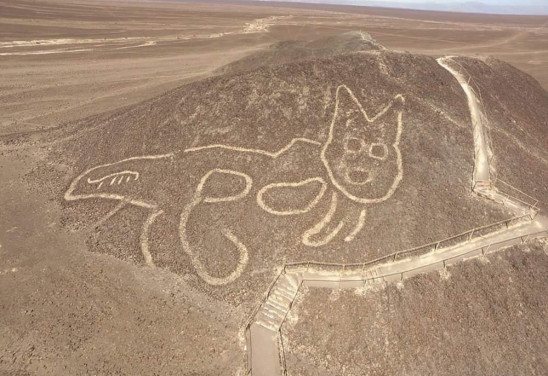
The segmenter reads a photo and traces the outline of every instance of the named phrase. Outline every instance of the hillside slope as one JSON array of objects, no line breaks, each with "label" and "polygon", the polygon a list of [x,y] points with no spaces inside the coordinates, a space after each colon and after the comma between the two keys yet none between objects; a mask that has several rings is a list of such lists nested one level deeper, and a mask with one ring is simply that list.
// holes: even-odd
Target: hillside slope
[{"label": "hillside slope", "polygon": [[504,62],[491,58],[481,60],[459,57],[457,61],[464,73],[468,75],[472,85],[481,98],[489,126],[489,133],[495,158],[495,171],[498,178],[539,199],[545,209],[548,201],[548,185],[537,183],[548,180],[548,93],[533,78]]},{"label": "hillside slope", "polygon": [[[241,294],[259,282],[264,287],[284,261],[359,262],[440,239],[512,216],[504,208],[472,195],[473,145],[470,117],[465,97],[457,81],[432,58],[380,49],[271,66],[220,76],[185,86],[159,97],[109,116],[92,118],[60,128],[46,136],[52,144],[51,164],[68,165],[72,172],[61,179],[48,179],[49,170],[36,171],[38,181],[51,183],[66,208],[67,224],[89,226],[99,221],[91,232],[89,246],[93,250],[144,263],[148,256],[141,251],[145,225],[149,237],[147,249],[154,264],[189,277],[199,286],[219,295],[231,294],[230,301],[247,301]],[[117,205],[116,200],[93,197],[68,201],[62,199],[71,179],[96,166],[138,156],[170,155],[164,159],[140,160],[119,167],[140,170],[141,179],[128,183],[116,182],[114,192],[153,202],[163,214],[147,219],[148,208],[129,204],[107,220],[99,220]],[[197,204],[184,220],[181,231],[181,214],[192,200],[203,178],[207,194],[227,196],[245,189],[244,175],[250,179],[251,189],[240,199]],[[208,286],[196,268],[215,279],[230,275],[244,259],[240,244],[248,254],[239,278],[224,288]],[[83,192],[109,192],[109,186],[97,183],[82,187]],[[104,168],[103,176],[119,172],[116,165]],[[501,64],[497,74],[511,74],[511,68]],[[365,176],[361,166],[370,166],[373,176]],[[328,150],[324,150],[332,127],[332,138]],[[213,173],[217,168],[240,173]],[[485,63],[476,61],[478,75]],[[342,110],[334,112],[337,100]],[[540,92],[532,92],[538,103]],[[492,112],[496,103],[489,103]]]},{"label": "hillside slope", "polygon": [[[171,163],[139,163],[131,168],[148,170],[137,183],[146,197],[160,204],[164,212],[150,229],[150,251],[157,266],[165,266],[180,274],[194,273],[177,235],[181,212],[192,198],[201,179],[210,171],[220,168],[247,174],[253,181],[252,191],[242,200],[199,206],[189,219],[189,247],[198,247],[201,261],[212,275],[222,275],[235,268],[239,255],[221,233],[221,228],[229,228],[249,250],[248,277],[251,270],[265,270],[267,282],[276,266],[284,261],[317,260],[340,262],[360,262],[397,250],[420,245],[511,216],[492,203],[478,200],[471,192],[473,151],[468,109],[459,85],[433,58],[390,52],[353,54],[269,68],[265,67],[243,74],[223,76],[189,85],[99,123],[84,124],[54,155],[53,160],[72,166],[74,177],[92,167],[136,156],[176,154]],[[351,138],[370,137],[369,146],[377,140],[379,157],[372,162],[381,167],[377,183],[366,185],[365,197],[380,197],[396,183],[392,196],[378,203],[362,204],[341,194],[329,224],[309,241],[314,246],[304,245],[303,234],[331,212],[334,190],[320,154],[332,123],[338,132],[329,157],[338,166],[344,162],[359,175],[360,157],[347,148],[363,148],[352,144]],[[143,215],[123,212],[100,226],[91,249],[110,252],[103,243],[124,257],[140,258],[140,250],[125,243],[128,236],[118,233],[116,228],[135,229],[135,236],[141,234]],[[96,221],[117,203],[91,199],[65,203],[73,221],[86,217]],[[188,149],[220,144],[232,147],[276,153],[298,138],[305,138],[311,142],[299,142],[277,158],[235,149],[206,149],[193,153],[184,153]],[[216,174],[209,182],[212,195],[229,193],[213,191],[227,184],[239,191],[242,178]],[[296,183],[309,182],[298,190],[270,189],[262,200],[275,210],[267,211],[258,205],[257,196],[261,189],[279,183]],[[401,161],[384,147],[394,142],[398,132],[398,114],[401,110]],[[388,106],[392,106],[370,130],[359,105],[371,118]],[[363,227],[351,242],[345,240],[359,222],[364,208],[367,214]],[[347,223],[340,235],[328,240],[338,221]],[[345,109],[333,116],[337,92]],[[344,125],[351,117],[357,127],[348,132]],[[322,196],[312,210],[303,210],[317,196]],[[378,127],[386,124],[386,134],[379,139]],[[275,214],[296,209],[298,215]],[[82,188],[96,192],[96,185]],[[134,189],[125,184],[115,189]],[[405,104],[398,101],[397,95],[405,98]],[[395,182],[401,167],[401,181]],[[106,169],[104,176],[117,171]],[[322,193],[324,181],[328,188]],[[99,191],[109,191],[103,185]],[[243,286],[234,286],[240,292]]]},{"label": "hillside slope", "polygon": [[[325,53],[323,42],[288,48],[289,53],[262,65],[248,59],[227,69],[225,74],[186,85],[143,103],[57,127],[51,131],[11,135],[0,140],[3,165],[17,166],[1,172],[8,183],[0,187],[10,217],[23,221],[28,212],[48,212],[43,231],[54,231],[79,240],[67,260],[63,258],[68,247],[45,247],[49,264],[62,265],[63,280],[39,286],[46,298],[56,294],[58,284],[66,294],[50,299],[61,308],[70,304],[79,289],[70,290],[72,284],[90,289],[109,301],[118,299],[116,293],[102,294],[110,281],[127,287],[113,307],[128,307],[131,323],[115,322],[112,327],[147,334],[154,330],[157,307],[145,312],[131,298],[146,290],[166,308],[165,318],[171,321],[180,307],[195,307],[182,316],[194,330],[181,328],[182,337],[164,327],[168,339],[154,335],[154,342],[164,345],[165,358],[185,358],[176,348],[194,347],[200,334],[213,332],[220,342],[211,345],[213,364],[202,351],[187,366],[205,374],[214,372],[225,361],[231,363],[231,375],[244,355],[241,327],[285,262],[310,261],[358,263],[441,239],[514,216],[508,209],[471,192],[474,167],[474,139],[467,99],[456,78],[431,57],[386,50],[368,41],[344,46],[342,53]],[[535,81],[500,62],[457,58],[481,90],[491,130],[499,126],[506,141],[493,140],[496,170],[514,185],[546,202],[545,175],[546,95]],[[71,317],[55,318],[47,303],[39,308],[61,328],[55,333],[21,336],[28,322],[18,313],[26,302],[7,298],[3,304],[11,314],[3,316],[9,328],[9,347],[21,346],[47,335],[53,340],[39,349],[45,357],[49,346],[56,346],[56,358],[62,358],[67,347],[63,330],[72,325]],[[154,345],[140,342],[135,352],[125,336],[112,342],[121,345],[103,369],[126,372],[116,359],[131,359],[147,370],[141,362],[154,353]],[[105,356],[94,351],[102,342],[91,326],[78,339],[76,347],[99,363]],[[25,234],[15,231],[9,237],[6,265],[22,262]],[[498,76],[519,83],[528,96],[528,106],[515,104],[518,95],[501,93]],[[87,274],[94,263],[124,265],[122,277],[106,266],[110,277],[97,282]],[[31,295],[34,283],[31,277],[22,282],[10,274],[9,291],[21,282],[21,289]],[[25,349],[23,356],[2,355],[19,366],[29,357]],[[79,319],[92,304],[86,300],[73,310]],[[29,277],[49,268],[36,264],[28,269]],[[117,315],[106,308],[97,316],[106,320]],[[501,142],[512,144],[512,155],[504,155]],[[24,169],[12,161],[37,159]],[[77,370],[85,358],[71,359],[70,366]],[[183,290],[184,298],[174,303],[171,299]],[[18,190],[30,192],[18,201]],[[170,373],[180,371],[170,362]],[[48,204],[34,206],[35,199]],[[521,127],[507,126],[515,120]],[[140,328],[141,319],[150,324]]]},{"label": "hillside slope", "polygon": [[350,53],[354,53],[360,51],[379,51],[385,48],[376,42],[370,35],[362,31],[353,31],[337,35],[310,41],[300,41],[296,40],[284,41],[276,43],[263,50],[251,54],[243,58],[228,64],[216,70],[216,74],[229,74],[245,72],[264,66],[275,66],[284,64],[330,57]]},{"label": "hillside slope", "polygon": [[298,298],[302,301],[290,315],[284,329],[289,375],[380,375],[394,374],[417,375],[433,374],[440,375],[543,375],[548,364],[544,355],[548,349],[547,330],[544,320],[548,309],[545,293],[548,281],[545,277],[548,265],[546,244],[538,243],[530,246],[521,246],[489,257],[452,266],[442,275],[436,272],[415,277],[399,285],[380,287],[376,290],[335,292],[327,289],[312,289]]}]

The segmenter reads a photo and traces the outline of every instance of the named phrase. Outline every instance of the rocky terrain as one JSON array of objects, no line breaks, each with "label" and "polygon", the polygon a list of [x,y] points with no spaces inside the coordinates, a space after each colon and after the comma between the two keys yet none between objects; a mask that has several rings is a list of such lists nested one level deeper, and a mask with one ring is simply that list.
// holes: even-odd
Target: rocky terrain
[{"label": "rocky terrain", "polygon": [[[141,103],[59,125],[43,131],[16,132],[0,138],[0,195],[2,199],[0,287],[6,292],[0,299],[0,371],[43,375],[128,374],[243,374],[246,366],[243,325],[284,263],[311,260],[343,263],[362,262],[441,239],[513,216],[505,207],[473,194],[474,144],[468,101],[457,80],[431,56],[388,50],[362,32],[308,42],[282,43],[218,70],[218,75],[181,86]],[[409,353],[404,342],[430,343],[437,336],[424,328],[429,321],[439,332],[450,312],[449,301],[469,319],[463,302],[476,307],[489,329],[511,321],[517,313],[506,308],[493,312],[498,301],[481,300],[495,289],[504,305],[521,306],[529,332],[519,335],[532,341],[524,361],[534,375],[543,368],[539,359],[546,349],[541,288],[529,286],[542,277],[546,254],[538,244],[531,254],[508,253],[509,260],[455,267],[446,281],[430,275],[363,296],[343,292],[333,317],[349,316],[341,327],[314,319],[316,314],[328,320],[326,292],[317,291],[305,299],[285,331],[292,350],[288,367],[293,374],[360,374],[360,370],[420,373],[453,370],[455,374],[514,372],[510,361],[522,355],[509,340],[522,326],[499,332],[499,342],[478,330],[475,339],[481,349],[504,343],[515,358],[497,368],[495,360],[475,363],[478,369],[462,368],[473,347],[453,356],[446,355],[467,338],[457,320],[449,326],[440,360],[430,346],[427,365],[416,366],[417,352]],[[457,58],[482,96],[493,138],[494,162],[501,178],[546,202],[546,93],[533,78],[498,60]],[[359,328],[372,337],[364,342],[360,336],[334,349],[322,349],[328,337],[314,340],[312,327],[339,336]],[[381,311],[392,308],[393,326],[371,334],[380,324]],[[368,300],[378,305],[377,313],[353,321]],[[514,91],[501,91],[501,79],[521,85]],[[385,350],[398,353],[398,361],[386,366]],[[518,281],[516,290],[509,290],[502,281],[508,276]],[[329,364],[321,364],[322,351],[329,351]],[[433,290],[439,300],[419,299]],[[480,278],[485,272],[497,277],[487,283]],[[398,302],[384,303],[390,294],[400,296]],[[513,146],[511,156],[501,146],[506,143]],[[515,103],[526,95],[526,106]],[[385,335],[389,343],[374,342]]]},{"label": "rocky terrain", "polygon": [[[167,159],[135,161],[133,165],[113,166],[87,178],[88,182],[122,171],[135,171],[141,174],[139,180],[109,181],[75,187],[80,193],[115,192],[159,205],[164,212],[149,228],[149,249],[154,264],[189,278],[192,282],[216,295],[229,295],[228,300],[241,305],[256,286],[255,297],[269,283],[277,267],[291,261],[362,262],[399,250],[416,246],[510,217],[510,213],[492,203],[480,201],[471,193],[473,161],[472,135],[467,105],[457,82],[433,58],[388,51],[374,50],[255,69],[244,73],[230,74],[190,84],[142,104],[121,110],[113,116],[90,118],[47,133],[6,140],[6,144],[51,143],[48,163],[35,169],[30,178],[38,185],[56,192],[64,208],[65,223],[72,228],[89,232],[87,243],[91,251],[114,255],[124,260],[145,263],[139,244],[149,209],[129,204],[107,220],[100,220],[118,205],[116,200],[85,199],[70,201],[62,198],[71,180],[91,168],[133,157],[175,154]],[[356,130],[345,130],[345,115],[334,116],[334,106],[338,94],[345,111],[357,111],[361,105],[368,116],[373,117],[400,95],[406,102],[391,108],[379,122],[387,130],[381,145],[393,143],[398,131],[397,112],[401,110],[401,160],[386,163],[401,163],[402,177],[391,198],[363,205],[341,194],[330,226],[345,223],[341,233],[328,241],[330,227],[315,235],[313,247],[304,243],[302,235],[331,210],[334,189],[320,155],[321,145],[325,144],[331,123],[336,121],[338,144],[333,145],[333,161],[348,152],[348,138],[376,138],[362,112],[351,116],[358,125]],[[198,206],[188,219],[188,246],[181,246],[180,232],[181,214],[194,195],[201,179],[214,168],[246,173],[253,181],[252,192],[240,200]],[[239,259],[239,252],[221,233],[228,228],[246,246],[249,260],[244,272],[232,286],[210,288],[196,275],[184,249],[196,248],[200,263],[213,275],[222,276],[235,269]],[[290,215],[268,212],[257,203],[258,190],[271,184],[302,182],[312,178],[322,179],[304,186],[299,190],[270,190],[264,199],[266,205],[279,211],[303,208],[316,195],[321,198],[313,209]],[[209,194],[222,196],[241,189],[238,177],[220,174],[207,182]],[[380,166],[388,171],[371,184],[371,194],[381,196],[394,181],[397,168]],[[244,150],[257,150],[273,153],[283,149],[294,140],[303,138],[311,142],[298,142],[276,159]],[[358,223],[361,209],[366,211],[363,227],[350,242],[344,239]],[[220,144],[237,149],[204,149],[189,153],[184,151]],[[321,196],[323,181],[328,188]],[[349,89],[336,90],[343,84]]]},{"label": "rocky terrain", "polygon": [[321,58],[326,58],[347,53],[352,53],[360,51],[379,51],[385,48],[364,31],[351,31],[345,33],[320,39],[309,41],[297,41],[291,40],[279,42],[269,46],[268,48],[255,53],[251,53],[247,56],[225,65],[215,71],[218,74],[223,74],[243,72],[248,71],[263,66],[273,66]]},{"label": "rocky terrain", "polygon": [[[547,51],[545,47],[548,36],[545,17],[509,16],[446,13],[358,7],[260,2],[188,2],[131,0],[114,4],[103,0],[0,0],[0,122],[0,135],[44,129],[146,100],[189,82],[210,76],[226,64],[280,42],[275,49],[283,55],[284,46],[296,43],[306,50],[306,44],[314,40],[356,30],[365,30],[381,43],[391,49],[436,56],[443,54],[490,55],[506,61],[533,76],[544,88],[548,87]],[[325,47],[324,53],[331,54]]]},{"label": "rocky terrain", "polygon": [[542,375],[547,366],[546,354],[548,333],[544,321],[548,308],[544,293],[546,289],[547,247],[545,242],[512,248],[507,251],[474,261],[470,261],[450,267],[442,274],[436,272],[415,277],[400,284],[379,287],[373,290],[335,291],[328,289],[310,289],[302,292],[284,327],[288,375],[385,375],[389,374],[486,375]]}]

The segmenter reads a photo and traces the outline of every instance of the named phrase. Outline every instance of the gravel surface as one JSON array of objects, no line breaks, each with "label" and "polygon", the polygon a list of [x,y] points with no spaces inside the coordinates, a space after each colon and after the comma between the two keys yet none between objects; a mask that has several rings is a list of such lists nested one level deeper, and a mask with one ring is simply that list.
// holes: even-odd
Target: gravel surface
[{"label": "gravel surface", "polygon": [[548,302],[546,298],[548,262],[546,241],[517,247],[491,255],[487,258],[458,264],[449,268],[443,273],[432,273],[411,278],[398,285],[380,286],[375,290],[348,290],[310,289],[303,291],[284,325],[288,375],[481,375],[544,375],[547,368],[548,332],[545,321],[548,310]]}]

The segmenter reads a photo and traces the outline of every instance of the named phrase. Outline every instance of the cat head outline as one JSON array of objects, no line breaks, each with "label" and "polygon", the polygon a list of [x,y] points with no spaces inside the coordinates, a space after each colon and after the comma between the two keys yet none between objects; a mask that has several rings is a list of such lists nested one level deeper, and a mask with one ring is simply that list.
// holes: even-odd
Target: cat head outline
[{"label": "cat head outline", "polygon": [[335,108],[327,139],[321,150],[321,159],[334,186],[349,199],[362,204],[383,202],[392,196],[403,177],[402,155],[399,146],[403,129],[402,118],[403,105],[406,99],[400,94],[396,95],[384,108],[373,117],[369,117],[359,101],[346,85],[339,85],[336,91]]}]

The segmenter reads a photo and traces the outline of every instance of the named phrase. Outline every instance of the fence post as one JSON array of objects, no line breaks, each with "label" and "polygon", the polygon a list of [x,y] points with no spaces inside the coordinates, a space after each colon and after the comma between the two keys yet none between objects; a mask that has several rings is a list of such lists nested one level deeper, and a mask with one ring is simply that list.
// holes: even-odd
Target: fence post
[{"label": "fence post", "polygon": [[[246,356],[246,360],[247,374],[250,375],[252,371],[252,350],[251,337],[250,328],[250,324],[249,322],[246,326],[244,333],[246,337],[246,345],[250,348],[245,350],[247,350]],[[249,334],[249,342],[247,341],[247,337]]]},{"label": "fence post", "polygon": [[278,331],[279,343],[279,360],[282,372],[282,375],[286,375],[285,353],[285,352],[282,335],[281,330],[281,326]]}]

